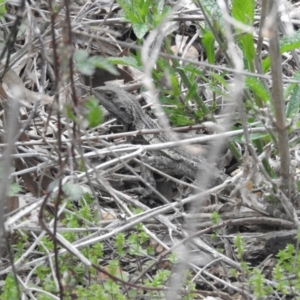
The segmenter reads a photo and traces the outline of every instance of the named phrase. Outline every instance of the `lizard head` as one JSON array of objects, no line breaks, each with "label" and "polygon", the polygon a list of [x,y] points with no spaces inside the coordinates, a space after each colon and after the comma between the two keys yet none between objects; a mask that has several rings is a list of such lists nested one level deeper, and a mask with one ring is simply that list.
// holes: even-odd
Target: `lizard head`
[{"label": "lizard head", "polygon": [[120,88],[115,86],[105,86],[103,87],[98,87],[93,89],[93,94],[106,109],[116,118],[123,123],[124,127],[127,127],[132,124],[133,120],[132,109],[132,100],[130,97],[131,95]]}]

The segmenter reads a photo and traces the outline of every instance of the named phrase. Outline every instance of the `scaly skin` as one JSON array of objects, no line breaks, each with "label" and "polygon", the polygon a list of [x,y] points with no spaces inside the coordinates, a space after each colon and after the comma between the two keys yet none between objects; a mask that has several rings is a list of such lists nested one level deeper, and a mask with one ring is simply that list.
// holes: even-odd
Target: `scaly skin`
[{"label": "scaly skin", "polygon": [[[153,129],[161,128],[142,110],[142,108],[139,103],[135,101],[133,96],[120,88],[116,86],[106,86],[93,89],[94,95],[105,108],[124,125],[124,130],[128,130],[128,128],[135,128],[136,130]],[[205,158],[196,156],[187,151],[181,147],[176,147],[174,148],[157,150],[161,154],[159,158],[153,157],[150,162],[154,167],[173,175],[185,175],[193,179],[195,179],[199,171],[205,171],[212,170],[212,176],[216,179],[224,178],[224,174],[206,162]],[[164,133],[160,133],[158,134],[150,134],[142,135],[147,144],[157,144],[172,141],[171,135]]]}]

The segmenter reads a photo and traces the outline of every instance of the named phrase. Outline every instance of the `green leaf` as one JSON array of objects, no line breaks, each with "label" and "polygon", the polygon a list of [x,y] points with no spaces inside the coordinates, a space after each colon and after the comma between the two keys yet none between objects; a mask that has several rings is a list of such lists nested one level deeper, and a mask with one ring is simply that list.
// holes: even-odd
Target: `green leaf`
[{"label": "green leaf", "polygon": [[150,0],[143,0],[145,1],[140,1],[139,5],[136,5],[136,3],[132,2],[133,6],[135,3],[135,6],[137,9],[142,20],[145,21],[146,21],[146,17],[149,11],[150,5]]},{"label": "green leaf", "polygon": [[181,93],[180,87],[178,79],[177,74],[175,73],[173,68],[169,68],[170,74],[170,79],[172,87],[172,94],[177,97],[179,97]]},{"label": "green leaf", "polygon": [[5,283],[3,287],[2,286],[1,299],[18,299],[18,291],[14,277],[12,274],[8,274],[5,280]]},{"label": "green leaf", "polygon": [[193,98],[198,89],[198,85],[195,81],[191,86],[188,91],[188,93],[185,99],[185,103],[186,103],[191,99]]},{"label": "green leaf", "polygon": [[117,1],[120,6],[123,10],[123,13],[124,17],[131,23],[140,21],[136,13],[136,11],[132,6],[132,1],[128,0],[119,0]]},{"label": "green leaf", "polygon": [[99,68],[106,70],[112,74],[115,75],[119,75],[118,71],[114,68],[114,66],[110,64],[108,60],[104,58],[99,56],[95,56],[89,57],[89,54],[84,50],[79,50],[75,51],[73,57],[75,61],[76,67],[78,71],[85,75],[90,76],[94,73],[96,67]]},{"label": "green leaf", "polygon": [[[228,85],[228,83],[225,78],[227,75],[226,73],[222,73],[220,74],[213,72],[209,72],[209,76],[213,77],[218,83],[227,89]],[[209,83],[211,84],[211,80]]]},{"label": "green leaf", "polygon": [[94,67],[102,69],[107,71],[114,75],[119,75],[119,73],[113,65],[105,58],[98,56],[94,56],[89,58],[90,63],[93,64]]},{"label": "green leaf", "polygon": [[97,126],[102,123],[103,119],[103,117],[102,110],[100,109],[98,101],[93,97],[89,97],[86,102],[85,105],[86,109],[87,107],[87,112],[85,116],[87,118],[89,126],[90,127],[92,128]]},{"label": "green leaf", "polygon": [[[287,35],[283,36],[280,42],[280,52],[281,54],[287,52],[300,48],[300,29],[293,34],[291,35]],[[263,60],[262,65],[264,73],[265,73],[269,70],[270,66],[270,57],[268,56]]]},{"label": "green leaf", "polygon": [[[222,29],[224,28],[223,24],[224,22],[222,14],[222,10],[221,12],[219,5],[218,7],[217,1],[213,0],[201,0],[201,4],[202,4],[210,20],[213,24],[213,26],[218,27],[218,29]],[[208,25],[207,28],[208,30]]]},{"label": "green leaf", "polygon": [[284,35],[281,40],[280,43],[280,52],[283,53],[296,49],[300,47],[300,29],[293,34],[291,35]]},{"label": "green leaf", "polygon": [[85,75],[87,75],[89,76],[93,74],[95,69],[94,65],[93,64],[89,62],[88,57],[89,56],[86,50],[78,50],[74,53],[73,57],[75,61],[76,67],[78,70],[80,72]]},{"label": "green leaf", "polygon": [[117,64],[121,65],[130,66],[139,70],[142,71],[143,69],[141,65],[139,65],[137,59],[136,59],[133,57],[127,57],[123,56],[125,57],[109,57],[108,60],[111,63],[116,65]]},{"label": "green leaf", "polygon": [[207,81],[207,79],[204,75],[203,72],[194,65],[190,63],[185,66],[183,67],[178,67],[175,69],[180,70],[181,70],[185,72],[186,73],[188,72],[194,75],[201,77],[202,80]]},{"label": "green leaf", "polygon": [[242,36],[241,39],[243,50],[245,57],[248,61],[253,61],[255,57],[255,51],[254,42],[252,34],[246,34]]},{"label": "green leaf", "polygon": [[125,237],[124,233],[118,233],[116,236],[115,244],[117,247],[121,247],[122,245],[122,248],[125,244]]},{"label": "green leaf", "polygon": [[143,248],[139,247],[135,247],[134,245],[130,247],[128,252],[129,252],[130,255],[136,256],[143,257],[147,256],[147,250]]},{"label": "green leaf", "polygon": [[[254,0],[234,0],[232,3],[232,14],[235,19],[240,22],[247,25],[252,25],[254,20],[254,7],[255,5]],[[248,61],[253,61],[253,60],[255,56],[255,51],[254,42],[252,34],[247,33],[242,35],[241,40],[243,50],[245,57]],[[237,27],[237,32],[242,32],[242,30],[238,28]]]},{"label": "green leaf", "polygon": [[286,116],[287,118],[294,117],[292,116],[299,112],[300,108],[300,87],[299,85],[295,85],[293,90],[289,101],[286,110]]},{"label": "green leaf", "polygon": [[7,2],[5,0],[1,0],[0,3],[0,16],[4,16],[2,15],[6,14],[7,10],[6,12],[5,2]]},{"label": "green leaf", "polygon": [[212,213],[210,218],[211,218],[213,224],[215,225],[221,222],[222,220],[222,219],[218,213],[219,212],[214,212]]},{"label": "green leaf", "polygon": [[250,90],[265,103],[270,101],[271,98],[269,93],[265,88],[261,81],[257,78],[251,77],[246,77],[245,84],[246,82],[246,88],[248,88]]},{"label": "green leaf", "polygon": [[83,196],[84,192],[82,188],[81,188],[79,184],[67,183],[63,185],[63,190],[66,195],[72,199],[72,200],[77,201]]},{"label": "green leaf", "polygon": [[176,126],[183,126],[194,125],[195,122],[191,120],[186,116],[181,114],[182,115],[176,114],[174,114],[169,117],[172,124],[174,124]]},{"label": "green leaf", "polygon": [[203,120],[204,115],[202,111],[201,110],[197,110],[194,112],[196,120],[200,121]]},{"label": "green leaf", "polygon": [[148,24],[144,23],[134,23],[132,24],[133,30],[135,34],[138,39],[142,39],[149,30],[149,28]]},{"label": "green leaf", "polygon": [[[153,17],[153,25],[156,27],[164,20],[171,10],[172,9],[168,6],[164,6],[162,10],[158,10],[157,14],[154,14]],[[162,3],[163,3],[163,1],[159,1]]]},{"label": "green leaf", "polygon": [[[268,134],[262,133],[252,133],[251,135],[250,133],[250,137],[251,141],[260,140],[265,140],[266,142],[270,140],[270,136]],[[244,136],[242,136],[242,140],[245,142]]]},{"label": "green leaf", "polygon": [[207,58],[208,58],[208,62],[212,64],[215,62],[214,49],[214,40],[215,42],[214,35],[211,33],[213,32],[206,31],[208,32],[204,33],[202,40],[202,42],[206,50]]},{"label": "green leaf", "polygon": [[[290,83],[286,88],[284,92],[284,97],[286,101],[290,95],[290,97],[289,102],[288,102],[286,110],[286,117],[288,118],[292,117],[295,113],[299,112],[300,108],[300,103],[299,95],[300,97],[299,84],[297,83]],[[292,78],[294,80],[300,80],[300,71],[299,71],[295,73]]]},{"label": "green leaf", "polygon": [[253,25],[252,24],[254,20],[254,15],[255,1],[253,0],[233,0],[232,3],[232,16],[238,21],[244,24],[251,25]]}]

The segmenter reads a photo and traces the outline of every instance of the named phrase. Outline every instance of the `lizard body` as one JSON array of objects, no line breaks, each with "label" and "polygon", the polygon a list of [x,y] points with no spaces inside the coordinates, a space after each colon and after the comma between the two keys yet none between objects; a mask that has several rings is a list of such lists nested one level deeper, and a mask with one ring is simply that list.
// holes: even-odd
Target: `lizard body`
[{"label": "lizard body", "polygon": [[[135,128],[136,130],[153,129],[159,128],[159,125],[152,120],[142,109],[140,105],[131,94],[115,86],[107,86],[103,87],[98,87],[93,89],[93,94],[106,109],[123,124],[125,131],[129,128]],[[198,172],[202,170],[207,171],[213,168],[212,176],[216,179],[222,178],[224,174],[214,168],[207,163],[204,157],[194,155],[181,147],[174,147],[176,148],[158,150],[163,157],[163,159],[153,159],[151,164],[159,169],[173,175],[186,175],[194,180],[197,176]],[[160,133],[158,134],[152,134],[142,135],[147,144],[157,144],[172,141],[171,134]]]}]

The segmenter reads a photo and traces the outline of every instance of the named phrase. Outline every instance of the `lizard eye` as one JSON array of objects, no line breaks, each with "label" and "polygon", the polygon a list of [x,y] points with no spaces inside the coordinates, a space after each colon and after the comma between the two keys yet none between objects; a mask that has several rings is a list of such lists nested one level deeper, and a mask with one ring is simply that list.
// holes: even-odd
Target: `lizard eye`
[{"label": "lizard eye", "polygon": [[119,107],[120,111],[126,111],[126,108],[123,106],[121,106]]},{"label": "lizard eye", "polygon": [[108,99],[112,99],[113,97],[113,93],[110,91],[106,91],[106,93],[105,94]]}]

